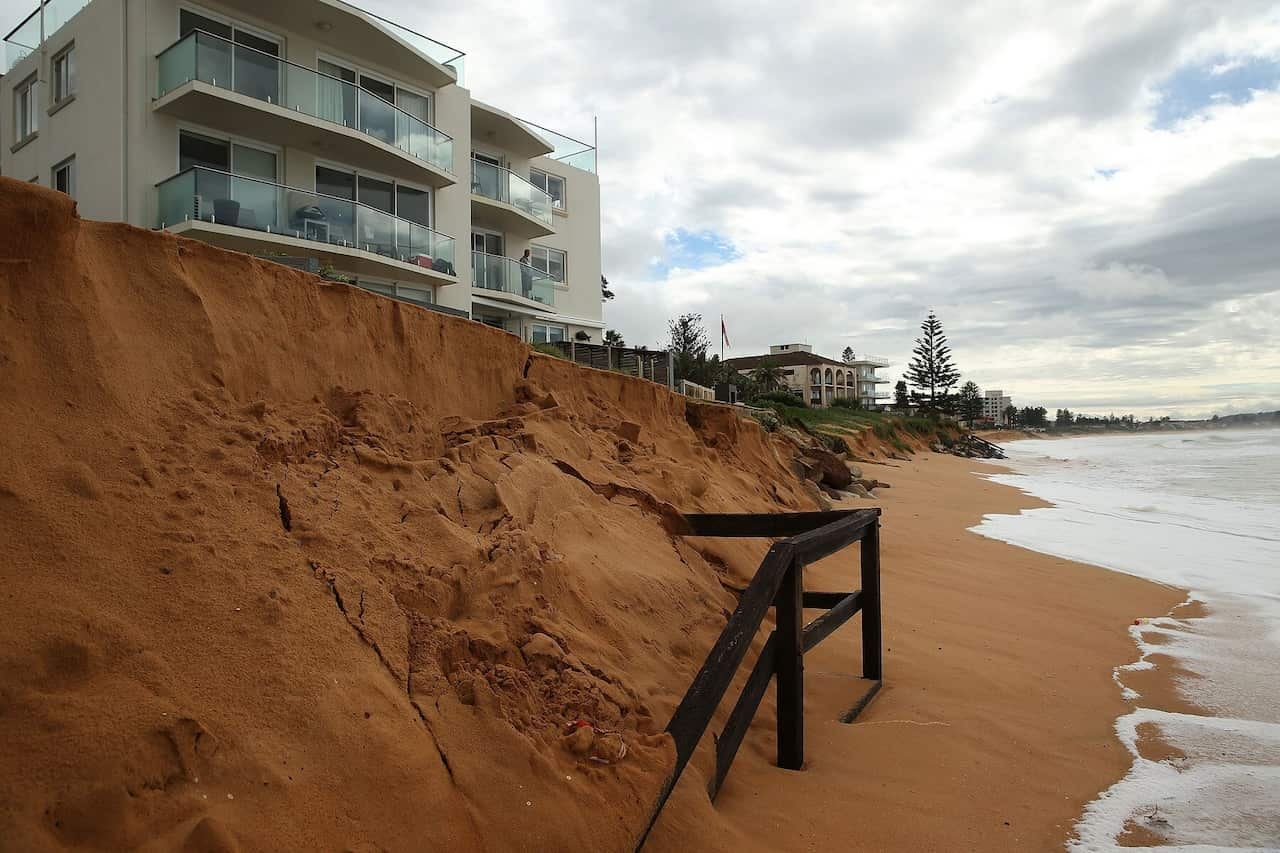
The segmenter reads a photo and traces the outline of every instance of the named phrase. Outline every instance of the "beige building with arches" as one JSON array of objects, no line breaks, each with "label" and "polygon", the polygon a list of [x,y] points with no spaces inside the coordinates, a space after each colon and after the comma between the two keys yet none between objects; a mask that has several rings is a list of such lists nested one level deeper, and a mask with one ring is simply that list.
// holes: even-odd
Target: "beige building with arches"
[{"label": "beige building with arches", "polygon": [[783,387],[798,399],[813,407],[829,406],[836,399],[854,399],[864,408],[877,408],[886,402],[889,395],[877,389],[890,381],[875,375],[876,368],[889,366],[888,360],[870,356],[855,357],[851,362],[838,361],[813,353],[811,345],[800,343],[772,345],[769,354],[725,359],[725,363],[741,374],[748,375],[764,363],[783,370]]}]

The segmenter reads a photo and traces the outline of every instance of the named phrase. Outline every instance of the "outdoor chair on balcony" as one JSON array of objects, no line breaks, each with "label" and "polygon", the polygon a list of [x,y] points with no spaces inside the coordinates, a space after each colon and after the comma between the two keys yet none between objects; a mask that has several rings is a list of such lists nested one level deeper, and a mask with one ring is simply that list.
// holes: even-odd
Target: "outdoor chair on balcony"
[{"label": "outdoor chair on balcony", "polygon": [[232,226],[236,226],[239,221],[240,209],[240,202],[231,199],[221,198],[213,200],[214,215],[214,222],[218,224],[223,224]]}]

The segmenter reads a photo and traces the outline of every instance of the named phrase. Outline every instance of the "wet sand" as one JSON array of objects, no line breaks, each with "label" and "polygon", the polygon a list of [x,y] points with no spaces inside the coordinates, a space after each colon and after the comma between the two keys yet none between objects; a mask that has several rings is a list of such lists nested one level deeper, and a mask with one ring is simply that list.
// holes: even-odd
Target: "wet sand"
[{"label": "wet sand", "polygon": [[[1130,708],[1112,677],[1113,667],[1136,660],[1138,653],[1126,630],[1135,618],[1164,615],[1186,599],[1183,591],[1087,565],[1042,555],[966,532],[985,513],[1006,513],[1043,504],[1009,487],[988,482],[973,472],[988,469],[983,462],[933,454],[917,454],[913,461],[864,466],[864,473],[892,484],[873,500],[855,503],[882,506],[882,577],[886,652],[884,689],[852,726],[836,721],[861,693],[858,618],[851,621],[806,658],[807,716],[807,769],[798,773],[774,768],[772,695],[768,697],[715,806],[728,834],[719,850],[1061,850],[1085,804],[1125,774],[1132,759],[1116,737],[1112,723]],[[857,554],[850,550],[808,570],[806,588],[833,590],[857,586]],[[1142,672],[1140,689],[1171,693],[1168,673]],[[679,846],[670,826],[655,839],[666,850]]]}]

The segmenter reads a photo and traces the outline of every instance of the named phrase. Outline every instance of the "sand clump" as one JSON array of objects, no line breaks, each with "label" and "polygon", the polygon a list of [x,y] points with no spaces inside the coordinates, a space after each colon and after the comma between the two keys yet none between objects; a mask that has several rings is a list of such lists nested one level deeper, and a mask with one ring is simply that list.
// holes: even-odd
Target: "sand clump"
[{"label": "sand clump", "polygon": [[[6,556],[0,691],[0,837],[6,850],[54,850],[74,847],[208,850],[629,849],[673,757],[662,729],[725,618],[764,547],[754,542],[699,546],[671,533],[678,511],[810,510],[814,501],[789,472],[787,449],[754,425],[646,382],[541,357],[509,335],[167,234],[77,219],[70,199],[6,179],[0,185],[0,548]],[[590,742],[564,749],[564,725],[585,720]]]}]

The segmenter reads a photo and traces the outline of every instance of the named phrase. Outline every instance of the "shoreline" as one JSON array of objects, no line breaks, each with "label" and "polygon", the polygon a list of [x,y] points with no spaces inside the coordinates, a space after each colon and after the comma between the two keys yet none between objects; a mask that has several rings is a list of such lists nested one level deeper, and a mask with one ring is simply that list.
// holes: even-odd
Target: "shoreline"
[{"label": "shoreline", "polygon": [[[650,844],[654,850],[676,849],[692,830],[716,850],[825,849],[848,842],[870,849],[1063,850],[1087,804],[1127,774],[1133,758],[1117,736],[1116,721],[1139,705],[1125,698],[1112,673],[1141,657],[1128,629],[1135,619],[1168,615],[1187,600],[1186,591],[1095,566],[1054,557],[968,532],[985,515],[1050,505],[1017,489],[984,479],[970,459],[921,452],[910,461],[865,464],[890,485],[873,500],[845,501],[840,506],[883,506],[882,565],[886,679],[882,691],[852,726],[835,722],[863,689],[849,674],[861,671],[852,622],[806,659],[807,765],[802,774],[780,770],[772,765],[774,713],[766,700],[714,809],[681,809],[682,817],[710,819],[720,833],[713,841],[682,819],[660,824]],[[1154,669],[1125,673],[1127,684],[1139,690],[1145,707],[1166,707],[1161,698],[1176,696],[1172,672],[1161,660]],[[805,586],[815,589],[846,588],[850,572],[836,557],[810,567]]]}]

